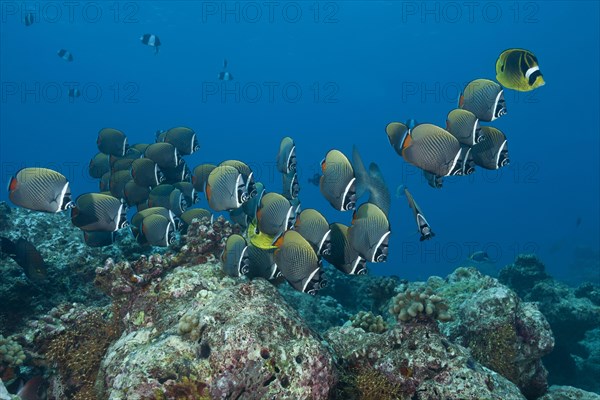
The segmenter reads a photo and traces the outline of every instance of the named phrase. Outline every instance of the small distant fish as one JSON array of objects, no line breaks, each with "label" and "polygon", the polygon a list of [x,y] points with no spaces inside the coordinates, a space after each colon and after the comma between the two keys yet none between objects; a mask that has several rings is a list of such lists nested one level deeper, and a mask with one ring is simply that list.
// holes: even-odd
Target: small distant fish
[{"label": "small distant fish", "polygon": [[32,210],[54,213],[60,212],[72,207],[71,194],[69,183],[65,176],[53,170],[44,168],[23,168],[17,172],[17,174],[11,178],[8,186],[9,198],[15,205]]},{"label": "small distant fish", "polygon": [[145,34],[140,37],[140,41],[145,45],[152,47],[154,47],[155,54],[158,54],[161,43],[159,37],[153,34]]},{"label": "small distant fish", "polygon": [[322,176],[318,173],[315,173],[312,177],[308,178],[307,181],[315,186],[319,186],[320,176]]},{"label": "small distant fish", "polygon": [[581,217],[577,217],[576,222],[576,228],[578,228],[581,224],[582,223],[582,219]]},{"label": "small distant fish", "polygon": [[408,206],[412,209],[417,226],[420,234],[421,234],[420,241],[431,239],[435,235],[425,217],[422,211],[416,202],[411,194],[405,186],[404,188],[404,193],[408,201]]},{"label": "small distant fish", "polygon": [[72,98],[80,97],[81,93],[79,89],[75,88],[70,88],[68,91],[68,96]]},{"label": "small distant fish", "polygon": [[475,79],[467,84],[460,96],[458,104],[458,108],[470,111],[481,121],[490,122],[507,114],[506,102],[504,98],[503,90],[502,86],[495,82],[487,79]]},{"label": "small distant fish", "polygon": [[487,252],[483,251],[477,251],[469,255],[468,259],[477,262],[490,262],[491,260],[488,255]]},{"label": "small distant fish", "polygon": [[24,21],[25,26],[30,26],[35,22],[35,18],[33,13],[28,13],[24,18],[23,23]]},{"label": "small distant fish", "polygon": [[57,52],[57,55],[64,60],[68,62],[72,62],[73,60],[73,55],[68,51],[64,49],[62,49]]},{"label": "small distant fish", "polygon": [[226,71],[220,71],[218,75],[218,79],[224,81],[230,81],[234,79],[233,75],[230,72]]},{"label": "small distant fish", "polygon": [[504,87],[519,91],[530,91],[546,84],[540,70],[537,58],[531,51],[523,49],[508,49],[501,53],[496,62],[496,78]]},{"label": "small distant fish", "polygon": [[233,75],[230,72],[226,71],[228,64],[228,63],[227,59],[224,59],[223,63],[223,67],[222,71],[218,74],[218,79],[224,81],[229,81],[234,79]]},{"label": "small distant fish", "polygon": [[40,283],[46,280],[47,274],[47,267],[45,261],[35,246],[26,239],[20,238],[14,242],[9,239],[4,237],[0,237],[0,251],[12,258],[23,270],[26,276],[34,283]]}]

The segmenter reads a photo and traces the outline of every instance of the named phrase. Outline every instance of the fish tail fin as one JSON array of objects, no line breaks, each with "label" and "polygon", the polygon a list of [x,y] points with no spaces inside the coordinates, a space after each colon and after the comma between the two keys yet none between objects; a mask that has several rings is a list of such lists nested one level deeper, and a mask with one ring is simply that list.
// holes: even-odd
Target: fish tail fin
[{"label": "fish tail fin", "polygon": [[357,199],[363,196],[366,191],[369,190],[369,184],[370,182],[369,175],[365,167],[361,157],[356,146],[353,146],[352,161],[354,172],[356,179],[355,183],[356,195]]}]

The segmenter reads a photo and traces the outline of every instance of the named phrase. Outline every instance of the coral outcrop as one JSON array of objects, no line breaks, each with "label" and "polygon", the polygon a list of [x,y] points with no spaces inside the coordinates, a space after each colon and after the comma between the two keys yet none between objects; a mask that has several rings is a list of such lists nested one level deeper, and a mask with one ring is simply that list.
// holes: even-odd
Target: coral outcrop
[{"label": "coral outcrop", "polygon": [[325,335],[326,340],[330,343],[336,354],[342,371],[336,395],[336,399],[392,400],[390,399],[413,400],[445,399],[450,400],[479,399],[510,400],[524,399],[518,388],[499,374],[481,365],[471,358],[468,350],[447,340],[439,331],[435,321],[413,320],[407,323],[403,323],[381,334],[373,333],[349,326],[332,328]]},{"label": "coral outcrop", "polygon": [[[553,279],[546,274],[544,264],[533,255],[518,257],[514,264],[507,266],[507,272],[501,271],[500,279],[510,286],[515,285],[521,290],[523,300],[530,302],[534,302],[549,322],[556,340],[556,344],[553,352],[546,356],[544,364],[549,368],[549,380],[555,384],[575,385],[584,389],[600,393],[600,380],[596,377],[592,377],[590,372],[600,370],[600,360],[582,344],[588,332],[600,327],[600,306],[594,303],[596,296],[596,286],[591,284],[585,284],[576,289]],[[535,275],[544,279],[532,279],[527,286],[516,283],[531,276],[531,271],[538,271]]]},{"label": "coral outcrop", "polygon": [[11,337],[6,338],[0,334],[0,380],[11,382],[16,376],[15,369],[22,365],[26,358],[26,356],[21,345]]},{"label": "coral outcrop", "polygon": [[537,400],[600,400],[600,395],[570,386],[551,386],[548,391],[549,392]]},{"label": "coral outcrop", "polygon": [[355,315],[350,318],[351,324],[354,327],[363,329],[365,332],[382,333],[386,331],[388,327],[387,324],[380,315],[375,315],[371,312],[362,311]]},{"label": "coral outcrop", "polygon": [[553,350],[554,340],[550,326],[535,304],[521,301],[516,293],[493,278],[483,275],[474,268],[459,268],[445,279],[431,277],[428,282],[430,286],[437,287],[437,293],[442,297],[449,300],[455,321],[443,325],[443,329],[451,340],[469,348],[474,358],[487,367],[501,374],[516,384],[528,399],[534,399],[544,394],[547,389],[547,372],[542,362],[542,358]]},{"label": "coral outcrop", "polygon": [[[132,303],[128,313],[131,317],[121,338],[110,347],[104,358],[97,384],[103,398],[130,399],[179,398],[208,398],[215,399],[236,398],[244,393],[252,393],[253,398],[305,398],[326,399],[337,380],[330,352],[302,321],[296,312],[287,305],[272,284],[260,278],[250,282],[224,277],[218,264],[210,261],[203,265],[179,267],[170,272],[159,285],[139,295],[137,300]],[[154,302],[153,312],[149,313],[145,306],[150,301]]]},{"label": "coral outcrop", "polygon": [[397,295],[393,298],[389,307],[390,314],[394,315],[398,321],[406,322],[412,319],[430,318],[445,322],[450,321],[452,318],[448,310],[448,305],[443,301],[441,297],[435,294],[431,288],[427,287],[421,287],[417,289],[407,289]]}]

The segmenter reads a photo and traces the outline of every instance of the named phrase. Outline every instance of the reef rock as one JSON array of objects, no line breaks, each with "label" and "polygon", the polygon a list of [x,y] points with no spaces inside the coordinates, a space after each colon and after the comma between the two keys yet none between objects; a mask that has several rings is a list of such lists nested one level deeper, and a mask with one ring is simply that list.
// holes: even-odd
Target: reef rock
[{"label": "reef rock", "polygon": [[329,351],[284,300],[272,284],[262,279],[257,279],[251,282],[224,277],[218,264],[209,259],[206,264],[189,267],[179,267],[170,272],[161,282],[138,296],[128,309],[125,332],[108,350],[102,362],[96,386],[102,398],[135,400],[150,399],[190,398],[199,399],[259,398],[298,399],[326,399],[337,380],[332,357]]},{"label": "reef rock", "polygon": [[[600,359],[587,349],[582,343],[588,332],[600,326],[600,306],[594,303],[597,289],[594,285],[582,285],[578,290],[568,286],[549,277],[536,280],[533,285],[523,289],[522,298],[526,301],[535,302],[540,310],[547,319],[555,336],[556,344],[554,351],[545,358],[545,364],[548,368],[550,381],[559,384],[575,385],[586,390],[600,392],[600,380],[597,375],[593,376],[590,372],[600,371]],[[526,256],[520,255],[514,264],[507,267],[514,279],[507,280],[507,284],[512,285],[522,276],[530,275],[528,271],[537,270],[539,276],[545,275],[543,262],[533,256]],[[507,274],[502,270],[500,275],[501,279]],[[520,260],[527,259],[527,263],[520,262]]]},{"label": "reef rock", "polygon": [[539,400],[600,400],[600,395],[582,390],[574,387],[568,386],[554,386],[554,385],[549,388],[548,393],[538,399]]},{"label": "reef rock", "polygon": [[456,320],[443,325],[443,329],[450,339],[457,343],[469,348],[474,358],[485,366],[499,373],[517,385],[528,399],[534,399],[544,394],[547,389],[547,372],[542,363],[542,357],[551,352],[554,345],[554,339],[548,322],[535,304],[521,301],[516,293],[493,278],[483,275],[474,268],[459,268],[444,280],[434,277],[429,279],[428,284],[433,287],[437,287],[437,294],[449,302],[450,311]]},{"label": "reef rock", "polygon": [[408,399],[415,400],[443,399],[448,400],[480,399],[501,400],[524,400],[523,396],[515,385],[499,374],[479,364],[471,358],[468,350],[447,340],[439,331],[434,320],[427,322],[414,320],[407,323],[400,323],[394,328],[383,333],[373,333],[349,326],[332,328],[325,335],[338,357],[338,362],[343,368],[335,398],[347,400],[361,399],[366,400]]}]

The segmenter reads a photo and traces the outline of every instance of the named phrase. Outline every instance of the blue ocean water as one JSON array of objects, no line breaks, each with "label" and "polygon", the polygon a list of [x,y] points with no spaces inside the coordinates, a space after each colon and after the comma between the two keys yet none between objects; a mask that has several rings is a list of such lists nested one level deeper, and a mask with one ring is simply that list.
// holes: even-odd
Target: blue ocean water
[{"label": "blue ocean water", "polygon": [[[500,268],[523,252],[538,254],[551,274],[562,278],[577,274],[574,256],[577,246],[586,246],[598,251],[599,237],[599,2],[412,2],[408,1],[274,2],[170,2],[148,1],[98,2],[4,2],[0,3],[1,105],[0,128],[0,178],[4,183],[22,166],[43,166],[57,169],[69,178],[74,196],[99,189],[97,181],[87,175],[87,163],[97,151],[95,140],[99,129],[110,126],[126,132],[130,143],[153,142],[156,130],[186,125],[198,132],[201,150],[185,159],[190,166],[236,158],[248,163],[268,190],[279,191],[282,183],[274,164],[281,137],[292,136],[297,143],[302,206],[320,209],[329,220],[350,224],[351,214],[334,211],[308,179],[320,170],[320,162],[327,151],[335,147],[350,157],[353,145],[357,145],[365,162],[377,162],[392,193],[390,256],[386,264],[371,266],[371,273],[414,279],[447,274],[476,250],[485,250]],[[416,168],[407,164],[393,151],[384,132],[385,124],[410,118],[443,126],[448,112],[456,106],[460,90],[473,78],[495,78],[495,60],[503,50],[515,47],[530,49],[537,55],[547,85],[528,93],[506,90],[508,114],[492,124],[508,136],[511,165],[498,171],[479,170],[469,177],[447,179],[442,190],[431,189]],[[436,233],[435,239],[421,243],[406,198],[393,196],[401,183],[409,187]],[[158,34],[162,43],[158,54],[140,43],[141,34]],[[216,78],[222,67],[224,58],[235,80],[223,83]],[[74,62],[66,62],[55,54],[64,47],[74,55]],[[78,87],[83,94],[74,100],[67,96],[68,87]],[[36,19],[27,27],[22,19],[31,11]],[[1,190],[0,200],[7,200],[7,190]]]}]

